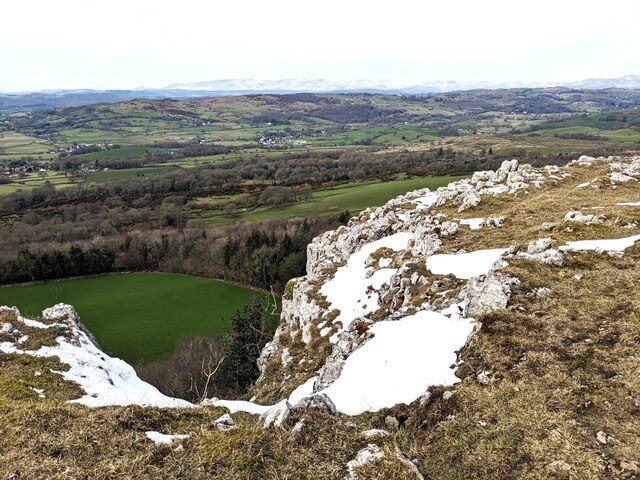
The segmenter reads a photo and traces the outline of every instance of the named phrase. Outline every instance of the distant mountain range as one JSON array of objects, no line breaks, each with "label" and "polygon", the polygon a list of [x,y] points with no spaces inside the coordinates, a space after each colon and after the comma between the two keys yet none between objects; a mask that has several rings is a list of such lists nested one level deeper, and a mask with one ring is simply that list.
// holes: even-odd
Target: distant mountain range
[{"label": "distant mountain range", "polygon": [[470,82],[442,81],[430,82],[418,85],[403,84],[395,82],[361,80],[337,81],[322,79],[293,79],[271,80],[247,79],[229,79],[189,83],[175,83],[159,89],[142,87],[129,90],[98,90],[84,89],[10,93],[0,92],[0,112],[5,113],[87,105],[97,103],[111,103],[140,98],[156,99],[163,98],[192,98],[230,95],[253,94],[328,93],[349,93],[430,94],[464,90],[518,88],[540,88],[557,86],[578,89],[602,89],[611,88],[640,89],[640,75],[629,75],[625,77],[589,79],[570,83],[558,84],[539,82]]},{"label": "distant mountain range", "polygon": [[195,83],[177,83],[169,85],[164,89],[196,92],[203,91],[221,91],[231,93],[241,92],[249,93],[314,92],[318,93],[337,92],[388,92],[411,93],[438,93],[463,90],[483,89],[518,88],[540,88],[556,86],[563,86],[571,88],[588,89],[622,88],[633,89],[640,89],[640,76],[630,75],[622,77],[609,79],[588,79],[577,82],[556,84],[548,82],[475,82],[439,81],[413,85],[395,82],[362,80],[336,81],[324,79],[293,79],[271,80],[249,79],[229,79],[199,82]]}]

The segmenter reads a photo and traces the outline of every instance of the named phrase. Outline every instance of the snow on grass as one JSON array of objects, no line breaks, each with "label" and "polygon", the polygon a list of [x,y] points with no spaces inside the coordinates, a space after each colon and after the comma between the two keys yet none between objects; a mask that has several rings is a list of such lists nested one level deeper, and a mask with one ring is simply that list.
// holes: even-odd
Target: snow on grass
[{"label": "snow on grass", "polygon": [[450,366],[456,362],[456,351],[464,346],[474,327],[473,321],[456,315],[449,317],[437,312],[422,311],[397,321],[383,321],[375,323],[370,329],[375,336],[352,354],[346,361],[340,377],[322,392],[329,396],[340,412],[350,415],[357,415],[367,411],[375,411],[401,403],[409,404],[424,394],[431,385],[451,385],[459,381]]},{"label": "snow on grass", "polygon": [[464,219],[460,221],[460,224],[464,225],[468,225],[471,230],[476,230],[480,229],[485,220],[484,218],[472,218],[470,219]]},{"label": "snow on grass", "polygon": [[640,207],[640,202],[621,202],[623,203],[618,203],[615,205],[620,206],[627,206],[636,207]]},{"label": "snow on grass", "polygon": [[488,273],[492,266],[508,249],[485,249],[467,253],[455,254],[438,254],[428,257],[426,263],[427,268],[433,273],[445,275],[452,274],[458,278],[463,279],[468,279]]},{"label": "snow on grass", "polygon": [[19,353],[23,353],[23,351],[17,348],[13,342],[0,342],[0,352],[7,354]]},{"label": "snow on grass", "polygon": [[[367,278],[367,267],[365,263],[368,257],[377,250],[384,247],[397,251],[405,249],[413,235],[406,232],[401,232],[364,245],[359,251],[351,255],[346,265],[338,268],[333,278],[322,286],[320,291],[330,303],[332,308],[341,311],[334,321],[341,321],[344,329],[356,318],[378,310],[378,295],[377,290],[391,278],[396,269],[392,268],[382,268]],[[374,291],[367,291],[369,286],[373,287]]]},{"label": "snow on grass", "polygon": [[147,438],[157,444],[169,444],[176,440],[180,440],[185,439],[189,437],[189,435],[183,434],[169,435],[171,434],[165,434],[155,431],[146,431],[145,434]]},{"label": "snow on grass", "polygon": [[220,400],[215,398],[203,401],[203,405],[221,407],[227,408],[231,414],[238,412],[244,412],[252,414],[260,415],[270,409],[274,405],[259,405],[249,401],[231,400]]},{"label": "snow on grass", "polygon": [[37,394],[39,398],[46,398],[46,396],[44,393],[44,389],[41,389],[33,387],[28,387]]},{"label": "snow on grass", "polygon": [[633,236],[615,239],[593,240],[571,241],[566,244],[559,247],[560,250],[565,251],[587,251],[591,250],[595,251],[620,252],[634,245],[634,243],[640,240],[640,235]]},{"label": "snow on grass", "polygon": [[19,316],[19,320],[25,325],[32,328],[44,329],[48,329],[54,327],[65,327],[66,325],[59,323],[47,324],[34,320],[29,319]]},{"label": "snow on grass", "polygon": [[67,380],[77,383],[85,392],[83,396],[69,402],[82,404],[90,407],[99,407],[117,405],[134,405],[164,407],[191,407],[192,404],[184,400],[169,397],[162,394],[154,387],[138,378],[134,369],[127,363],[122,360],[108,356],[97,347],[83,331],[73,327],[73,341],[62,336],[58,337],[56,346],[43,346],[38,351],[24,353],[40,357],[58,357],[62,363],[69,365],[69,371],[57,372]]},{"label": "snow on grass", "polygon": [[[115,405],[136,405],[160,407],[192,407],[193,405],[186,401],[165,396],[155,387],[141,380],[131,366],[122,360],[108,356],[95,345],[84,331],[76,327],[70,327],[69,337],[57,336],[55,346],[44,346],[34,351],[26,351],[16,347],[29,339],[25,334],[15,342],[0,342],[0,351],[7,354],[24,354],[44,358],[56,357],[70,368],[66,371],[51,371],[77,384],[84,390],[85,395],[69,402],[82,404],[91,407],[99,407]],[[16,309],[11,309],[15,312],[20,322],[31,328],[50,328],[52,325],[21,317]],[[71,312],[73,307],[61,305],[69,308]],[[69,327],[60,323],[55,325]]]}]

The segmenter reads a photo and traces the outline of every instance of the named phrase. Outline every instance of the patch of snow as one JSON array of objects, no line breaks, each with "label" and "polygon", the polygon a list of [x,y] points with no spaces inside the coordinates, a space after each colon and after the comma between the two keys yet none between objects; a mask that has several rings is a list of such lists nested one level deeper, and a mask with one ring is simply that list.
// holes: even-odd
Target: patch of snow
[{"label": "patch of snow", "polygon": [[77,384],[85,391],[85,395],[69,402],[82,404],[91,407],[98,407],[116,405],[136,405],[162,407],[191,407],[192,404],[184,400],[172,398],[164,395],[155,387],[141,380],[131,366],[122,360],[108,356],[89,340],[86,334],[77,328],[72,328],[76,342],[72,343],[69,339],[61,336],[56,339],[58,346],[43,346],[38,351],[24,353],[40,357],[58,357],[61,362],[70,366],[69,371],[57,372],[64,378]]},{"label": "patch of snow", "polygon": [[32,328],[45,329],[49,329],[49,328],[61,326],[64,327],[65,325],[60,323],[48,324],[43,323],[38,321],[25,318],[19,316],[19,320],[25,325]]},{"label": "patch of snow", "polygon": [[46,396],[44,393],[44,389],[41,389],[33,387],[28,387],[32,390],[37,394],[39,398],[46,398]]},{"label": "patch of snow", "polygon": [[169,435],[171,434],[165,434],[155,431],[146,431],[145,434],[147,438],[157,444],[169,444],[176,440],[180,440],[185,439],[189,437],[189,435],[183,434]]},{"label": "patch of snow", "polygon": [[389,267],[392,261],[392,259],[390,258],[381,258],[378,263],[380,268],[385,268]]},{"label": "patch of snow", "polygon": [[19,353],[23,353],[23,351],[17,348],[14,343],[10,342],[0,342],[0,352],[7,354]]},{"label": "patch of snow", "polygon": [[463,279],[468,279],[488,273],[492,266],[508,249],[499,249],[488,249],[459,254],[438,254],[428,257],[426,263],[427,268],[433,273],[445,275],[452,274],[458,278]]},{"label": "patch of snow", "polygon": [[296,405],[299,401],[308,396],[312,395],[313,391],[313,386],[318,377],[314,376],[296,388],[290,395],[288,400],[291,405]]},{"label": "patch of snow", "polygon": [[231,414],[238,412],[244,412],[252,414],[260,415],[264,413],[272,407],[272,405],[267,405],[265,406],[256,404],[252,402],[236,400],[224,400],[213,399],[204,401],[203,405],[222,407],[227,408]]},{"label": "patch of snow", "polygon": [[485,218],[473,218],[469,219],[464,219],[460,221],[460,224],[464,225],[468,225],[471,230],[476,230],[480,229],[483,224],[485,220]]},{"label": "patch of snow", "polygon": [[484,191],[485,191],[490,194],[495,196],[506,192],[510,189],[505,185],[497,185],[499,186],[495,186],[484,189]]},{"label": "patch of snow", "polygon": [[636,207],[640,207],[640,202],[621,202],[623,203],[618,203],[615,205],[620,206],[627,206]]},{"label": "patch of snow", "polygon": [[565,251],[586,251],[593,250],[611,252],[621,252],[630,247],[633,246],[636,241],[640,240],[640,235],[635,235],[635,236],[613,239],[593,240],[571,241],[564,245],[559,247],[560,250]]},{"label": "patch of snow", "polygon": [[[341,321],[344,330],[356,318],[378,310],[378,293],[374,290],[379,290],[381,286],[389,281],[396,269],[392,268],[384,268],[375,272],[371,277],[367,278],[366,260],[372,253],[381,248],[386,247],[396,251],[406,249],[412,234],[405,232],[401,232],[378,240],[365,245],[357,252],[351,255],[346,265],[338,268],[333,278],[322,286],[320,291],[330,303],[332,309],[338,309],[340,313],[333,322]],[[373,287],[374,291],[367,291],[369,286]]]},{"label": "patch of snow", "polygon": [[341,374],[336,381],[320,393],[326,393],[334,403],[338,411],[350,415],[357,415],[367,411],[375,411],[402,403],[409,404],[424,394],[431,385],[451,385],[459,381],[450,366],[456,362],[456,351],[465,344],[474,327],[474,321],[453,315],[449,318],[439,312],[421,311],[397,321],[383,321],[375,323],[371,328],[374,337],[348,357]]},{"label": "patch of snow", "polygon": [[426,209],[435,204],[438,200],[438,192],[428,192],[427,195],[420,197],[415,200],[418,209]]}]

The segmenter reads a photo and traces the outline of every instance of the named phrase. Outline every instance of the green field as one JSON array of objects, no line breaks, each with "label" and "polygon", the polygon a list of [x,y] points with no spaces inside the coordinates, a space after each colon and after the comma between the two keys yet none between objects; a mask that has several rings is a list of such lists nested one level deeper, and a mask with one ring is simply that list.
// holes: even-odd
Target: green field
[{"label": "green field", "polygon": [[219,210],[209,211],[208,220],[214,223],[231,223],[239,219],[247,221],[260,221],[278,218],[289,218],[322,215],[335,215],[348,209],[353,215],[369,207],[379,206],[396,197],[410,191],[427,187],[433,190],[465,177],[455,176],[440,176],[438,177],[422,177],[406,178],[385,182],[353,182],[328,189],[313,192],[310,200],[278,207],[260,207],[254,210],[236,210],[233,215],[225,214]]},{"label": "green field", "polygon": [[75,306],[83,322],[94,335],[105,353],[124,359],[131,364],[160,358],[173,351],[178,340],[182,337],[207,333],[222,334],[231,328],[231,316],[254,296],[264,298],[266,294],[215,280],[176,274],[150,273],[137,273],[85,278],[29,285],[0,288],[0,305],[17,306],[24,316],[38,317],[43,309],[60,302],[68,303]]},{"label": "green field", "polygon": [[170,172],[178,169],[178,167],[171,165],[164,165],[160,166],[154,166],[125,169],[115,169],[90,173],[86,175],[88,181],[91,182],[101,183],[114,180],[124,180],[139,176]]},{"label": "green field", "polygon": [[76,157],[83,159],[92,160],[109,158],[110,159],[117,159],[131,157],[137,157],[142,156],[146,153],[165,151],[167,149],[152,147],[147,147],[141,146],[137,147],[133,146],[134,147],[122,147],[110,149],[79,155]]}]

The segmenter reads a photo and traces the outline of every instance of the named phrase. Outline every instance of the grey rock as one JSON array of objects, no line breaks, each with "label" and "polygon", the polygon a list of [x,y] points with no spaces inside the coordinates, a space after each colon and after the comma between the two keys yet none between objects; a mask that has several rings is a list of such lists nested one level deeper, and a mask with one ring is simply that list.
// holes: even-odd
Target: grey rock
[{"label": "grey rock", "polygon": [[[339,333],[335,344],[333,345],[331,353],[327,358],[318,375],[318,378],[314,384],[314,392],[320,391],[326,388],[330,385],[339,377],[341,373],[347,358],[367,340],[374,335],[364,326],[371,322],[366,319],[361,318],[355,320],[350,324],[348,329]],[[393,293],[392,289],[387,295],[391,294],[392,299],[397,292]]]},{"label": "grey rock", "polygon": [[407,458],[397,445],[395,445],[395,454],[399,461],[409,468],[418,480],[424,480],[424,476],[420,472],[415,464]]},{"label": "grey rock", "polygon": [[507,160],[503,161],[500,167],[496,172],[495,180],[498,182],[504,182],[508,177],[509,173],[517,171],[519,163],[517,159],[513,159],[511,160]]},{"label": "grey rock", "polygon": [[388,430],[394,431],[398,430],[399,426],[399,422],[397,418],[392,416],[389,416],[385,417],[385,424]]},{"label": "grey rock", "polygon": [[460,205],[457,212],[462,212],[478,205],[481,201],[481,196],[476,190],[470,190],[463,193],[459,196],[460,201]]},{"label": "grey rock", "polygon": [[490,371],[486,371],[486,370],[481,372],[477,375],[477,379],[480,384],[485,385],[490,383],[491,381],[491,376],[492,372]]},{"label": "grey rock", "polygon": [[440,235],[445,237],[449,237],[454,236],[458,233],[459,227],[457,223],[455,222],[450,221],[446,221],[441,224],[440,229]]},{"label": "grey rock", "polygon": [[360,433],[360,435],[365,438],[369,439],[382,438],[387,437],[390,435],[388,431],[380,429],[372,429],[364,431]]},{"label": "grey rock", "polygon": [[411,250],[413,256],[421,255],[427,257],[436,252],[440,247],[442,243],[438,236],[427,229],[423,227],[418,227],[413,234],[413,246]]},{"label": "grey rock", "polygon": [[609,174],[610,183],[613,185],[621,184],[626,183],[633,181],[638,181],[635,178],[625,174],[617,172],[612,172],[614,173]]},{"label": "grey rock", "polygon": [[489,217],[485,218],[484,223],[485,226],[490,227],[500,227],[504,224],[505,217],[499,216],[501,217]]},{"label": "grey rock", "polygon": [[[42,318],[49,321],[61,323],[67,325],[72,328],[76,328],[84,333],[92,343],[98,346],[97,340],[81,321],[80,317],[75,309],[72,305],[61,303],[59,303],[42,311]],[[74,344],[79,345],[82,338],[74,335],[71,341]]]},{"label": "grey rock", "polygon": [[601,431],[598,431],[596,435],[596,438],[599,443],[603,444],[607,444],[608,440],[608,437],[605,432]]},{"label": "grey rock", "polygon": [[556,224],[552,222],[544,222],[540,225],[539,230],[542,231],[548,231],[554,228]]},{"label": "grey rock", "polygon": [[551,238],[547,237],[548,238],[543,238],[532,241],[528,244],[527,251],[528,254],[533,255],[541,253],[551,248],[552,242]]},{"label": "grey rock", "polygon": [[569,211],[565,216],[562,223],[567,223],[571,222],[575,223],[592,224],[600,224],[604,222],[605,218],[604,216],[598,216],[590,214],[585,215],[578,211]]},{"label": "grey rock", "polygon": [[357,453],[355,458],[347,463],[347,467],[349,475],[348,478],[353,479],[357,479],[357,469],[369,464],[374,463],[380,460],[384,457],[384,452],[380,448],[380,447],[374,444],[370,444],[365,448],[364,448]]},{"label": "grey rock", "polygon": [[556,249],[550,248],[552,243],[551,238],[542,238],[530,242],[527,249],[527,252],[518,252],[516,255],[517,257],[549,265],[560,266],[564,266],[564,257],[562,253]]},{"label": "grey rock", "polygon": [[281,427],[290,415],[291,413],[291,406],[287,400],[283,400],[265,412],[260,415],[259,420],[260,424],[265,428],[274,427]]},{"label": "grey rock", "polygon": [[508,302],[511,286],[518,281],[505,274],[497,272],[491,272],[487,275],[470,279],[467,284],[461,292],[461,296],[465,304],[464,315],[472,318],[500,309],[506,308]]},{"label": "grey rock", "polygon": [[291,433],[295,434],[299,433],[305,428],[306,424],[306,423],[305,419],[301,419],[301,420],[297,422],[291,430]]},{"label": "grey rock", "polygon": [[595,158],[585,155],[582,155],[577,159],[575,159],[568,163],[568,166],[589,166],[593,164],[596,160]]},{"label": "grey rock", "polygon": [[238,428],[237,427],[232,417],[229,414],[225,414],[220,417],[214,421],[214,426],[217,430],[224,431],[234,430]]},{"label": "grey rock", "polygon": [[316,409],[335,416],[337,412],[335,405],[327,395],[323,393],[319,393],[308,397],[306,397],[299,401],[294,407],[290,408],[290,412],[300,413],[309,409]]}]

